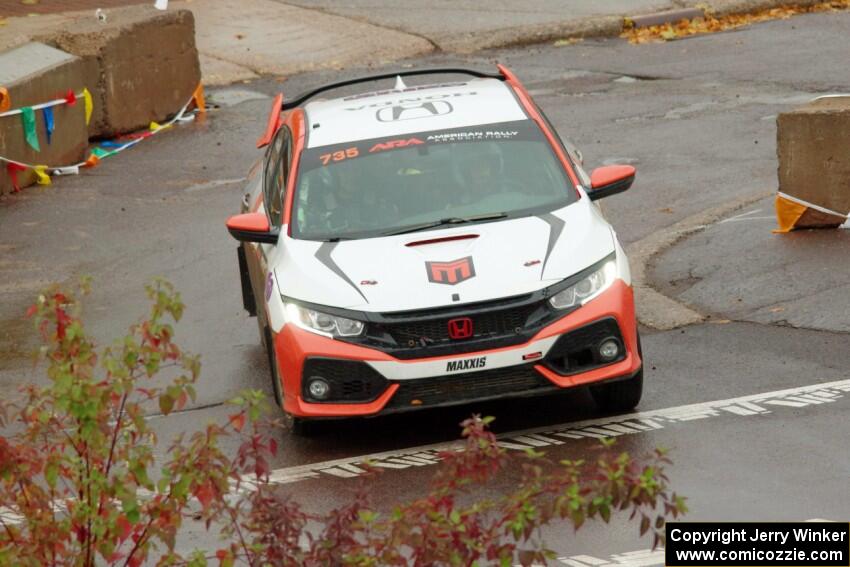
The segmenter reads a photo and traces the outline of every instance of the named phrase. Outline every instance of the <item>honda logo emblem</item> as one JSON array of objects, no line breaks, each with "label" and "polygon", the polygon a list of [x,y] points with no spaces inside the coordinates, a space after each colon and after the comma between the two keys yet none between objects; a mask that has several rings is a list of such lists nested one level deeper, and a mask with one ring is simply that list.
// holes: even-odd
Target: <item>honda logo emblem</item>
[{"label": "honda logo emblem", "polygon": [[471,319],[467,317],[463,318],[459,318],[448,320],[448,331],[450,338],[456,340],[470,338],[473,334],[473,323]]},{"label": "honda logo emblem", "polygon": [[426,262],[426,267],[429,281],[433,283],[437,283],[449,285],[455,285],[466,280],[470,279],[475,276],[475,271],[472,256],[448,262]]},{"label": "honda logo emblem", "polygon": [[395,106],[380,108],[376,113],[377,121],[384,122],[398,121],[424,118],[448,114],[453,111],[453,106],[449,102],[441,100],[434,100],[421,103],[393,105]]}]

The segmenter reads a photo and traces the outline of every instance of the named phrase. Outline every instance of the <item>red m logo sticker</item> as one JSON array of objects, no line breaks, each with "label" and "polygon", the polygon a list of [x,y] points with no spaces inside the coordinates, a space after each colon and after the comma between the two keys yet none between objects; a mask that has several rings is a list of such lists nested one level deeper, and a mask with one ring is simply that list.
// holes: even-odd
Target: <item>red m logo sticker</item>
[{"label": "red m logo sticker", "polygon": [[472,256],[448,262],[426,262],[426,266],[429,282],[436,283],[454,285],[471,278],[475,276],[474,263],[473,265]]}]

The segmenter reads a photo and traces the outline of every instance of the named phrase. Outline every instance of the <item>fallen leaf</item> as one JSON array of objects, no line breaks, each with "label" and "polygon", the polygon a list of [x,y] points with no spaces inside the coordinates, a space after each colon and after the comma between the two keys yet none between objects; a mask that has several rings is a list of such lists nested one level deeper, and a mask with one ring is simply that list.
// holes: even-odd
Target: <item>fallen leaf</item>
[{"label": "fallen leaf", "polygon": [[563,39],[556,40],[553,44],[553,46],[558,47],[566,46],[570,45],[574,45],[583,41],[583,38],[567,38]]},{"label": "fallen leaf", "polygon": [[21,0],[21,4],[26,5],[35,5],[39,3],[39,0]]},{"label": "fallen leaf", "polygon": [[769,20],[786,19],[799,14],[844,10],[850,9],[850,0],[829,0],[810,5],[795,5],[759,10],[747,13],[732,14],[716,17],[707,9],[704,17],[700,17],[689,20],[682,20],[674,24],[669,23],[639,28],[635,28],[631,22],[625,20],[623,31],[620,36],[634,44],[638,44],[662,41],[668,41],[693,35],[718,32]]}]

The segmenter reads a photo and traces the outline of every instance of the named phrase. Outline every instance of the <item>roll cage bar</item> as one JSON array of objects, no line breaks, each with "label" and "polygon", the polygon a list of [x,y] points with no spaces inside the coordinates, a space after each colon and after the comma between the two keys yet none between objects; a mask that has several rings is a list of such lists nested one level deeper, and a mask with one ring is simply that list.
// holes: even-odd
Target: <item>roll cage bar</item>
[{"label": "roll cage bar", "polygon": [[257,147],[261,148],[268,144],[281,125],[280,112],[300,106],[313,97],[327,91],[352,85],[397,77],[402,77],[441,74],[457,74],[466,75],[478,78],[490,78],[505,81],[505,80],[515,82],[516,78],[508,69],[501,65],[497,65],[498,73],[490,73],[467,68],[453,67],[406,70],[364,76],[323,85],[300,94],[293,99],[285,102],[282,93],[274,98],[266,130],[257,143]]}]

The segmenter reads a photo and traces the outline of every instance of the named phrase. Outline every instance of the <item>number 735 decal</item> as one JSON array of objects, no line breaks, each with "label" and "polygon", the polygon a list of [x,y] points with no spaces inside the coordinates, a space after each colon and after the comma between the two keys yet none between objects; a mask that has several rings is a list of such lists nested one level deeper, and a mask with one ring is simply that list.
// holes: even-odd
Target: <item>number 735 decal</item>
[{"label": "number 735 decal", "polygon": [[347,149],[321,155],[319,157],[323,165],[326,165],[332,161],[337,162],[343,161],[350,158],[354,158],[359,155],[359,151],[357,147],[352,147]]}]

